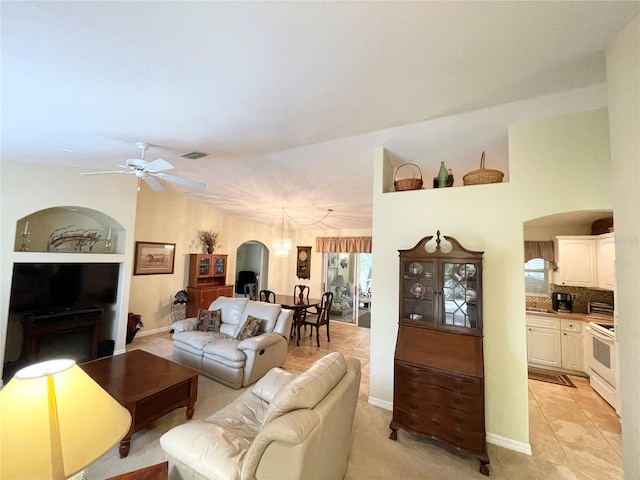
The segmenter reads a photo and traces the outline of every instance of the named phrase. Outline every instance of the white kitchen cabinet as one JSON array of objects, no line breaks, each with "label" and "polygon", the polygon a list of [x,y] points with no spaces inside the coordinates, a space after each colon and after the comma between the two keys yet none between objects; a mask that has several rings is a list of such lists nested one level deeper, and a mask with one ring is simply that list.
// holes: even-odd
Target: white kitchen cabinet
[{"label": "white kitchen cabinet", "polygon": [[561,347],[560,321],[559,318],[527,314],[527,357],[528,363],[552,367],[561,367],[562,362]]},{"label": "white kitchen cabinet", "polygon": [[594,237],[590,236],[560,236],[555,238],[555,244],[558,269],[554,276],[554,283],[560,285],[592,288],[597,287],[597,268],[596,245]]},{"label": "white kitchen cabinet", "polygon": [[527,361],[532,366],[542,366],[584,372],[582,321],[574,320],[566,318],[527,314]]},{"label": "white kitchen cabinet", "polygon": [[583,336],[582,332],[583,322],[578,320],[574,320],[560,317],[561,337],[562,361],[562,368],[579,371],[585,371],[583,355]]},{"label": "white kitchen cabinet", "polygon": [[610,290],[614,290],[615,286],[615,238],[614,234],[606,234],[597,237],[596,242],[597,272],[597,284],[598,288]]},{"label": "white kitchen cabinet", "polygon": [[527,357],[528,363],[556,367],[561,367],[562,360],[561,353],[561,338],[560,331],[545,328],[533,327],[527,326]]},{"label": "white kitchen cabinet", "polygon": [[562,368],[574,370],[583,371],[582,346],[582,333],[561,332],[561,344]]}]

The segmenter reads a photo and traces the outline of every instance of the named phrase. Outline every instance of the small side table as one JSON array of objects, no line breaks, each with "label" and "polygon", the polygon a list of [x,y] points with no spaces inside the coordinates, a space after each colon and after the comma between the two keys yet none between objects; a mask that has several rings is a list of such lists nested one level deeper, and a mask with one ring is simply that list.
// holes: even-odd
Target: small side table
[{"label": "small side table", "polygon": [[123,474],[112,477],[106,480],[168,480],[168,461],[147,467]]}]

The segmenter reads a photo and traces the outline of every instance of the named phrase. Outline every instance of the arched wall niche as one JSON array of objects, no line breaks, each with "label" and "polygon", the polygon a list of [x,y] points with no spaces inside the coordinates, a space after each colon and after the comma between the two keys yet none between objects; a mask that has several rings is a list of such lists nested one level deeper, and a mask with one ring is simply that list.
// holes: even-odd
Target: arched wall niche
[{"label": "arched wall niche", "polygon": [[117,253],[121,254],[125,252],[126,232],[123,226],[113,218],[100,211],[78,206],[57,206],[34,212],[17,220],[14,251],[73,253]]}]

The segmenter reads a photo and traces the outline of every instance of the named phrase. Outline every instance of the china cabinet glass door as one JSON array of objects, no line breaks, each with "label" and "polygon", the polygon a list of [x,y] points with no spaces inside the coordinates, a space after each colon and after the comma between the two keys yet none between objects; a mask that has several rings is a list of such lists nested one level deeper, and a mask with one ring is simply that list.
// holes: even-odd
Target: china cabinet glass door
[{"label": "china cabinet glass door", "polygon": [[443,295],[444,309],[443,322],[445,326],[450,326],[472,328],[477,328],[477,322],[478,270],[475,264],[467,263],[459,263],[443,262]]},{"label": "china cabinet glass door", "polygon": [[436,263],[420,261],[406,261],[402,262],[402,287],[401,296],[402,318],[412,321],[426,323],[434,325],[436,317],[436,307],[435,294],[437,290],[435,287],[436,277]]}]

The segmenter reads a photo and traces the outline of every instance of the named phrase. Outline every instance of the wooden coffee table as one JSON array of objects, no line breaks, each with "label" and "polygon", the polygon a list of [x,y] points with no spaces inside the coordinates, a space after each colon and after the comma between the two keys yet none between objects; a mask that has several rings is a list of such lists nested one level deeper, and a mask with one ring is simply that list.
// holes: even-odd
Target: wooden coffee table
[{"label": "wooden coffee table", "polygon": [[119,451],[121,458],[129,454],[131,436],[151,422],[177,408],[186,406],[187,420],[193,417],[195,403],[197,399],[198,374],[196,370],[138,349],[118,355],[106,357],[78,365],[113,397],[130,412],[132,419],[131,427],[120,443]]}]

